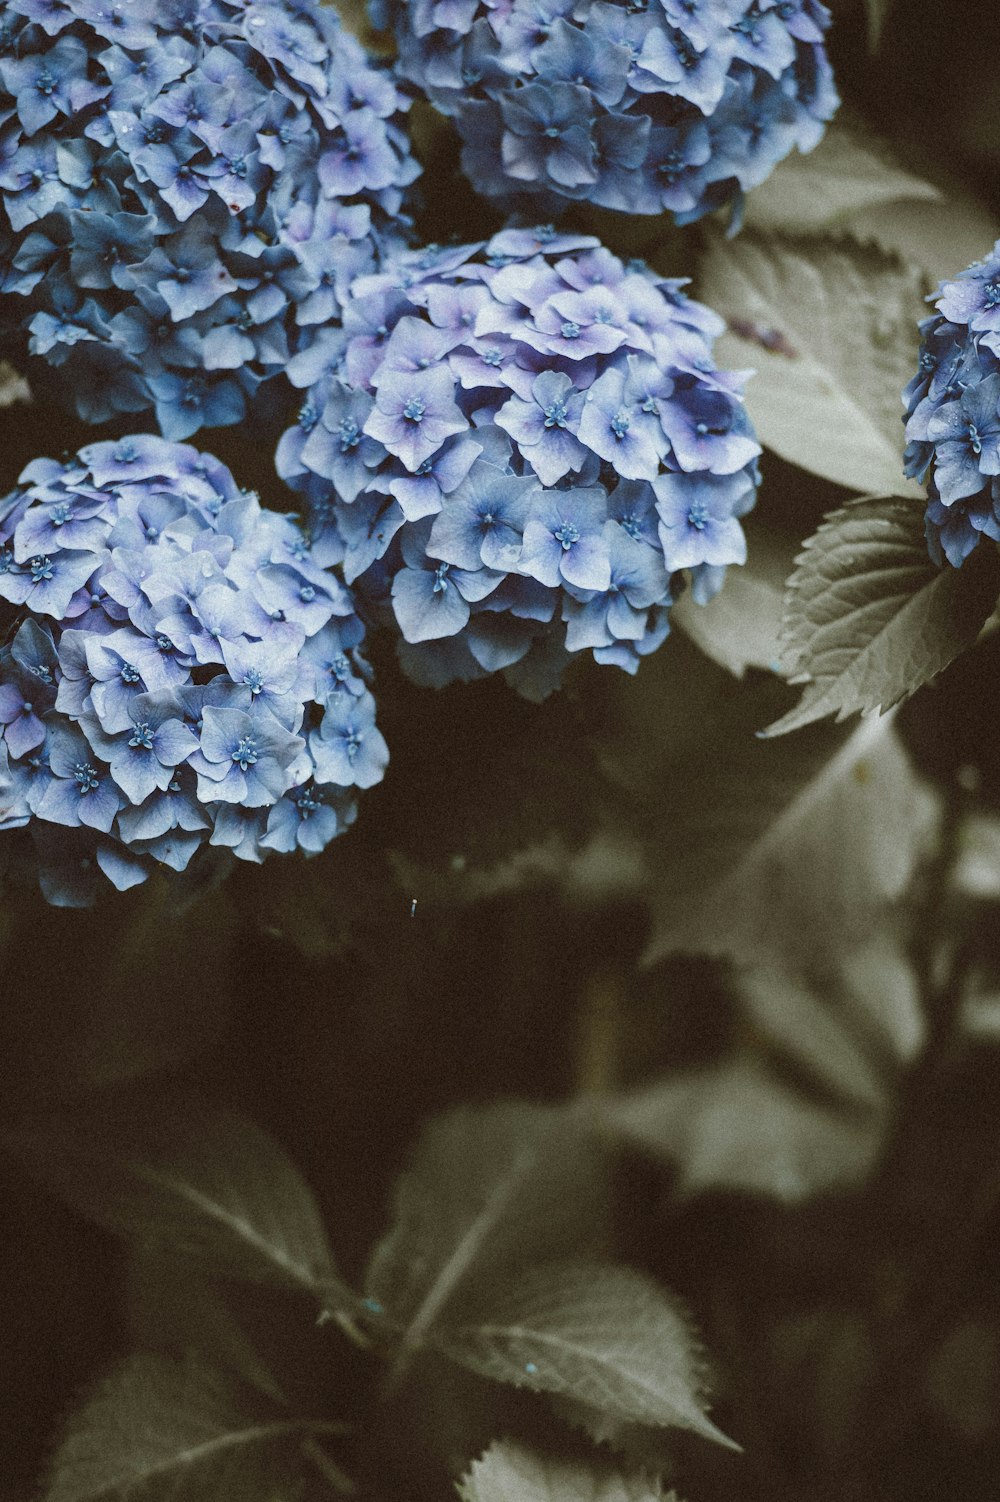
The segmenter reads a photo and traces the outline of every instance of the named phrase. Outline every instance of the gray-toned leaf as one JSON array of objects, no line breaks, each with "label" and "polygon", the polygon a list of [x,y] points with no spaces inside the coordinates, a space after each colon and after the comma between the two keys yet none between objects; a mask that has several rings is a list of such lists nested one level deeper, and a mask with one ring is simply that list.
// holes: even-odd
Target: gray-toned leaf
[{"label": "gray-toned leaf", "polygon": [[[885,1082],[878,1058],[870,1055],[865,1034],[853,1032],[831,989],[822,995],[802,977],[773,964],[749,969],[736,980],[737,998],[742,1012],[752,1028],[755,1042],[789,1063],[801,1074],[809,1077],[826,1091],[861,1109],[881,1110],[885,1104]],[[878,998],[872,997],[873,1008],[878,1006]]]},{"label": "gray-toned leaf", "polygon": [[[300,1496],[312,1466],[300,1449],[311,1437],[343,1433],[342,1425],[291,1418],[278,1410],[257,1406],[213,1369],[196,1362],[143,1355],[132,1358],[96,1388],[82,1408],[74,1415],[54,1456],[43,1502],[120,1502],[132,1499],[154,1502],[273,1502],[277,1496]],[[351,1490],[350,1481],[324,1456],[327,1477],[339,1477],[341,1490]]]},{"label": "gray-toned leaf", "polygon": [[[128,1257],[125,1296],[130,1343],[135,1349],[175,1356],[185,1354],[202,1359],[283,1407],[288,1401],[276,1377],[263,1360],[243,1321],[237,1316],[232,1295],[237,1285],[211,1278],[185,1262],[175,1260],[162,1251],[148,1252],[139,1250]],[[255,1315],[259,1312],[260,1289],[256,1285],[252,1291]]]},{"label": "gray-toned leaf", "polygon": [[963,820],[959,833],[957,859],[951,880],[956,890],[964,898],[970,897],[989,902],[1000,902],[1000,815],[977,812]]},{"label": "gray-toned leaf", "polygon": [[735,998],[748,1025],[755,1052],[780,1064],[814,1092],[849,1106],[854,1113],[886,1113],[898,1077],[920,1050],[925,1027],[917,975],[901,940],[884,924],[864,946],[851,946],[831,964],[829,960],[794,971],[774,963],[748,969],[734,976]]},{"label": "gray-toned leaf", "polygon": [[214,1273],[308,1291],[322,1297],[337,1281],[323,1223],[310,1190],[282,1148],[249,1118],[181,1094],[157,1097],[142,1104],[90,1110],[48,1119],[36,1128],[5,1132],[0,1140],[34,1172],[81,1213],[111,1231],[175,1256],[193,1258]]},{"label": "gray-toned leaf", "polygon": [[747,565],[729,569],[724,588],[705,605],[696,604],[690,591],[685,592],[671,610],[671,624],[680,626],[708,657],[741,679],[750,667],[774,671],[778,670],[785,582],[794,561],[795,546],[753,517],[745,524],[749,553]]},{"label": "gray-toned leaf", "polygon": [[828,128],[820,144],[807,154],[793,153],[779,165],[768,179],[747,196],[746,225],[761,230],[787,230],[801,235],[853,222],[853,215],[904,199],[924,205],[942,198],[938,188],[906,171],[893,161],[887,146],[858,129],[837,122]]},{"label": "gray-toned leaf", "polygon": [[504,1102],[489,1108],[459,1108],[431,1122],[419,1141],[411,1166],[396,1185],[394,1225],[373,1253],[366,1280],[366,1294],[402,1332],[397,1370],[427,1342],[440,1322],[454,1323],[469,1300],[544,1260],[600,1248],[606,1235],[606,1191],[602,1155],[585,1111]]},{"label": "gray-toned leaf", "polygon": [[31,401],[30,389],[25,379],[6,361],[0,361],[0,409],[7,408],[17,403]]},{"label": "gray-toned leaf", "polygon": [[625,1476],[595,1465],[589,1466],[541,1455],[511,1441],[495,1442],[484,1455],[474,1463],[457,1488],[463,1502],[676,1502],[675,1493],[665,1495],[659,1483],[641,1476]]},{"label": "gray-toned leaf", "polygon": [[902,199],[859,211],[851,216],[849,226],[852,235],[862,242],[874,241],[883,251],[926,270],[932,288],[941,280],[953,278],[959,270],[982,258],[1000,236],[1000,225],[982,203],[953,181],[947,184],[947,194],[936,201]]},{"label": "gray-toned leaf", "polygon": [[787,588],[782,663],[793,680],[808,684],[797,707],[773,724],[767,733],[774,735],[797,729],[832,713],[840,719],[855,712],[889,708],[914,693],[972,644],[996,605],[1000,587],[1000,554],[995,547],[980,546],[960,569],[936,566],[928,557],[921,511],[910,503],[890,497],[863,501],[834,512],[806,544]]},{"label": "gray-toned leaf", "polygon": [[731,329],[716,345],[719,363],[732,368],[753,368],[757,374],[747,387],[747,406],[762,442],[792,464],[855,491],[921,496],[919,487],[904,478],[901,392],[916,368],[918,344],[917,322],[926,314],[924,281],[919,273],[874,248],[852,240],[802,239],[748,232],[731,241],[714,235],[698,278],[698,294],[727,318]]},{"label": "gray-toned leaf", "polygon": [[482,1376],[534,1390],[562,1395],[592,1405],[612,1417],[629,1422],[683,1428],[736,1448],[705,1414],[703,1360],[684,1308],[646,1276],[626,1267],[571,1262],[532,1269],[505,1292],[495,1292],[474,1319],[439,1330],[435,1343],[443,1352]]},{"label": "gray-toned leaf", "polygon": [[805,1094],[784,1084],[769,1067],[750,1055],[740,1055],[721,1065],[676,1076],[634,1092],[611,1109],[613,1128],[626,1139],[678,1168],[678,1192],[690,1195],[709,1189],[728,1189],[794,1203],[829,1189],[849,1187],[864,1181],[874,1164],[883,1139],[885,1113],[876,1109],[852,1112],[818,1104]]},{"label": "gray-toned leaf", "polygon": [[588,1437],[593,1444],[603,1446],[617,1456],[617,1465],[658,1476],[669,1476],[674,1473],[673,1436],[662,1428],[650,1425],[629,1423],[604,1412],[596,1406],[560,1395],[550,1395],[550,1405],[561,1421]]},{"label": "gray-toned leaf", "polygon": [[788,703],[788,688],[780,680],[758,675],[741,686],[679,639],[644,666],[645,679],[621,687],[615,735],[606,742],[605,765],[623,794],[619,823],[643,831],[649,869],[647,892],[654,916],[647,960],[680,951],[732,957],[751,964],[775,956],[788,964],[863,941],[882,921],[887,907],[903,894],[933,831],[937,803],[917,778],[888,720],[867,720],[849,737],[840,727],[821,725],[780,741],[761,740],[755,733]]},{"label": "gray-toned leaf", "polygon": [[894,0],[865,0],[868,19],[869,42],[872,53],[877,53],[880,47],[884,28]]}]

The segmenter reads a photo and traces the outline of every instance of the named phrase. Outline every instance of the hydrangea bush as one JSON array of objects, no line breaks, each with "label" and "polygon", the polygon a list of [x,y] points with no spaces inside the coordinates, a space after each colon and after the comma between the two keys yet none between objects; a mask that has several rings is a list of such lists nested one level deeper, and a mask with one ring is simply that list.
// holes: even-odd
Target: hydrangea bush
[{"label": "hydrangea bush", "polygon": [[1000,241],[988,256],[939,288],[936,298],[937,312],[921,323],[920,369],[903,394],[906,411],[906,474],[927,482],[929,499],[926,518],[927,540],[935,560],[959,567],[983,537],[1000,542]]},{"label": "hydrangea bush", "polygon": [[224,465],[193,448],[148,436],[94,443],[68,462],[37,460],[23,473],[20,487],[0,505],[0,723],[0,830],[29,826],[46,896],[71,905],[89,900],[99,871],[121,889],[143,880],[156,862],[180,872],[205,843],[257,862],[273,851],[317,853],[354,818],[354,793],[381,780],[387,757],[359,648],[364,632],[347,591],[326,569],[322,544],[312,550],[293,519],[265,509],[240,489]]},{"label": "hydrangea bush", "polygon": [[345,575],[370,602],[388,594],[402,640],[403,665],[418,680],[437,684],[503,669],[525,691],[536,695],[553,686],[572,654],[585,652],[629,671],[667,635],[669,607],[689,573],[695,596],[703,602],[720,586],[726,566],[746,560],[740,518],[754,504],[759,449],[740,395],[743,377],[715,368],[710,347],[723,322],[671,281],[638,264],[624,264],[592,237],[544,230],[506,229],[485,245],[402,253],[379,273],[357,279],[344,314],[345,350],[308,390],[297,424],[281,438],[278,472],[308,498],[315,528],[325,547],[342,553]]},{"label": "hydrangea bush", "polygon": [[408,102],[329,9],[304,0],[9,0],[0,22],[0,326],[27,335],[30,350],[58,372],[61,386],[88,422],[153,408],[165,436],[180,441],[203,427],[240,422],[263,382],[284,368],[336,314],[336,286],[369,264],[375,239],[400,211],[403,190],[418,174],[400,118]]},{"label": "hydrangea bush", "polygon": [[584,200],[606,208],[641,214],[673,213],[680,224],[690,222],[760,184],[790,151],[815,147],[839,102],[823,43],[830,15],[820,0],[641,0],[626,5],[594,0],[372,0],[373,18],[397,34],[400,72],[455,121],[464,141],[463,165],[474,186],[488,193],[541,193],[558,200]]}]

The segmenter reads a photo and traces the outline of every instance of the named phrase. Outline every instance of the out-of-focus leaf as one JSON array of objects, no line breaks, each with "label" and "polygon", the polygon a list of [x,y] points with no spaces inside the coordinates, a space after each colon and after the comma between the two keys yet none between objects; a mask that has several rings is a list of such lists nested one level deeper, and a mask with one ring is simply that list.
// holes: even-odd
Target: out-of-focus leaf
[{"label": "out-of-focus leaf", "polygon": [[900,394],[916,368],[918,345],[917,323],[925,314],[925,285],[919,273],[896,259],[854,240],[806,239],[746,232],[733,241],[714,235],[698,278],[698,294],[727,318],[730,330],[716,345],[720,365],[757,371],[747,388],[747,406],[762,442],[790,462],[825,479],[857,491],[922,496],[919,487],[904,478],[902,468],[903,435]]},{"label": "out-of-focus leaf", "polygon": [[749,667],[777,671],[785,584],[796,548],[777,533],[751,518],[745,525],[748,541],[748,563],[742,567],[729,569],[724,588],[705,605],[697,604],[688,590],[671,609],[671,624],[680,626],[708,657],[741,679]]},{"label": "out-of-focus leaf", "polygon": [[[60,1004],[17,1009],[4,1020],[17,1043],[0,1062],[0,1085],[10,1110],[32,1110],[53,1097],[79,1095],[81,1089],[121,1084],[177,1067],[217,1046],[226,1025],[235,968],[232,944],[237,917],[225,891],[210,893],[180,914],[174,889],[155,879],[123,900],[114,917],[114,942],[95,945],[86,959],[86,983],[80,983],[80,933],[56,923],[46,935],[47,985]],[[12,991],[30,987],[37,963],[35,956],[39,903],[33,895],[20,908],[8,897],[14,939],[6,960],[5,979]]]},{"label": "out-of-focus leaf", "polygon": [[893,4],[893,0],[865,0],[868,19],[869,43],[873,53],[877,53],[880,47],[884,28]]},{"label": "out-of-focus leaf", "polygon": [[953,1326],[932,1357],[925,1380],[926,1397],[935,1414],[967,1444],[987,1443],[995,1431],[997,1405],[1000,1400],[1000,1341],[992,1311],[984,1310],[976,1317],[964,1317]]},{"label": "out-of-focus leaf", "polygon": [[502,1382],[569,1397],[627,1422],[684,1428],[732,1448],[736,1448],[705,1414],[703,1361],[685,1310],[667,1293],[648,1278],[626,1267],[571,1262],[532,1269],[504,1293],[493,1294],[476,1318],[438,1333],[440,1348],[476,1373]]},{"label": "out-of-focus leaf", "polygon": [[393,1227],[374,1250],[364,1286],[370,1308],[377,1306],[402,1333],[396,1365],[401,1366],[436,1334],[443,1322],[452,1326],[466,1304],[539,1262],[601,1249],[606,1235],[606,1187],[602,1154],[584,1111],[506,1102],[484,1109],[460,1108],[430,1122],[419,1142],[411,1165],[397,1183]]},{"label": "out-of-focus leaf", "polygon": [[888,925],[882,924],[867,942],[857,947],[845,947],[837,958],[837,1005],[854,1034],[867,1040],[869,1057],[883,1060],[883,1073],[904,1067],[916,1059],[925,1041],[926,1021],[921,1002],[919,983],[909,956]]},{"label": "out-of-focus leaf", "polygon": [[[190,1264],[179,1261],[162,1251],[153,1253],[138,1251],[129,1260],[127,1289],[128,1323],[134,1348],[172,1355],[192,1354],[256,1389],[275,1404],[285,1405],[288,1401],[278,1382],[261,1357],[227,1297],[233,1286],[200,1275]],[[259,1300],[259,1288],[253,1289],[254,1298]]]},{"label": "out-of-focus leaf", "polygon": [[925,270],[932,287],[942,280],[953,278],[961,270],[986,255],[1000,235],[1000,226],[986,207],[956,184],[948,183],[946,196],[935,202],[902,199],[859,212],[851,216],[848,227],[859,241],[873,242],[883,250]]},{"label": "out-of-focus leaf", "polygon": [[31,394],[28,385],[24,378],[6,361],[0,361],[0,409],[5,409],[17,403],[31,401]]},{"label": "out-of-focus leaf", "polygon": [[[752,1028],[756,1042],[767,1047],[838,1096],[860,1108],[881,1109],[885,1104],[884,1079],[876,1061],[869,1056],[864,1036],[855,1036],[849,1029],[833,995],[821,995],[802,978],[773,966],[751,969],[737,979],[739,1005]],[[879,998],[871,997],[873,1008],[878,1006]]]},{"label": "out-of-focus leaf", "polygon": [[804,1093],[783,1084],[774,1071],[751,1055],[738,1055],[721,1065],[672,1077],[632,1093],[611,1109],[610,1118],[616,1131],[631,1142],[677,1167],[679,1192],[690,1196],[704,1190],[727,1189],[793,1203],[830,1189],[851,1187],[864,1181],[874,1165],[883,1137],[884,1115],[876,1110],[852,1113],[816,1103]]},{"label": "out-of-focus leaf", "polygon": [[338,1285],[325,1230],[311,1192],[282,1148],[249,1118],[177,1093],[134,1105],[89,1110],[48,1119],[37,1127],[4,1132],[0,1142],[81,1213],[112,1232],[201,1263],[214,1273],[330,1296]]},{"label": "out-of-focus leaf", "polygon": [[979,813],[964,820],[959,831],[957,860],[952,874],[952,883],[962,895],[989,901],[1000,901],[1000,816],[990,814]]},{"label": "out-of-focus leaf", "polygon": [[674,1494],[665,1495],[659,1483],[641,1476],[624,1476],[602,1468],[554,1459],[538,1454],[510,1441],[497,1442],[474,1464],[457,1487],[463,1502],[676,1502]]},{"label": "out-of-focus leaf", "polygon": [[[131,1359],[99,1386],[72,1419],[54,1456],[43,1502],[111,1502],[115,1499],[139,1498],[162,1502],[273,1502],[277,1496],[301,1496],[312,1465],[302,1454],[301,1445],[311,1437],[343,1434],[342,1425],[293,1418],[279,1410],[267,1410],[251,1401],[214,1370],[196,1361],[177,1362],[144,1354]],[[327,1478],[339,1477],[342,1492],[354,1489],[332,1461],[327,1461]]]},{"label": "out-of-focus leaf", "polygon": [[888,147],[856,128],[836,123],[828,128],[820,144],[807,154],[793,153],[778,165],[770,177],[747,197],[746,225],[761,230],[785,230],[805,235],[852,221],[855,214],[902,200],[924,204],[942,198],[938,188],[906,171],[891,159]]},{"label": "out-of-focus leaf", "polygon": [[855,712],[891,708],[929,681],[975,640],[996,605],[1000,587],[1000,555],[995,548],[981,547],[959,569],[937,567],[928,556],[921,511],[908,502],[886,497],[862,502],[834,512],[806,544],[787,588],[782,662],[792,680],[807,684],[799,704],[767,730],[771,736],[795,730],[834,712],[840,719]]},{"label": "out-of-focus leaf", "polygon": [[569,900],[594,902],[637,891],[645,877],[642,851],[637,841],[622,833],[600,830],[578,849],[572,849],[555,835],[512,854],[491,866],[471,865],[462,860],[445,871],[424,867],[395,851],[390,858],[401,891],[421,906],[426,902],[453,906],[487,900],[509,893],[525,891],[533,887],[558,886]]},{"label": "out-of-focus leaf", "polygon": [[653,925],[647,956],[651,961],[679,951],[732,957],[750,963],[777,956],[782,964],[808,960],[862,941],[879,925],[888,906],[903,894],[933,828],[937,804],[917,778],[889,721],[867,721],[849,738],[835,727],[812,727],[800,736],[774,742],[759,739],[755,733],[789,697],[785,684],[763,676],[741,686],[678,640],[644,668],[645,680],[622,687],[620,722],[603,743],[605,765],[623,793],[618,822],[641,833],[647,856]]},{"label": "out-of-focus leaf", "polygon": [[794,1203],[830,1189],[851,1187],[866,1179],[882,1146],[899,1077],[921,1046],[924,1027],[916,973],[902,946],[884,928],[868,944],[794,973],[773,964],[737,973],[732,980],[744,1023],[732,1053],[713,1067],[678,1075],[638,1088],[609,1108],[611,1125],[621,1136],[676,1166],[681,1194],[723,1188]]}]

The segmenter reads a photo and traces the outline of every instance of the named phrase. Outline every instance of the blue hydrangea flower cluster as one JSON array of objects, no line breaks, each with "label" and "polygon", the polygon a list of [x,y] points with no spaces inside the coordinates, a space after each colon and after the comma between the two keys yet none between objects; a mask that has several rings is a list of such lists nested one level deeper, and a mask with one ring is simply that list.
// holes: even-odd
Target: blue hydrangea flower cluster
[{"label": "blue hydrangea flower cluster", "polygon": [[0,13],[0,317],[51,367],[87,422],[154,408],[163,434],[179,441],[203,427],[238,423],[263,380],[281,371],[335,315],[337,287],[369,263],[373,238],[399,214],[404,189],[419,173],[400,120],[407,101],[329,10],[309,0],[7,0]]},{"label": "blue hydrangea flower cluster", "polygon": [[1000,241],[989,256],[939,287],[935,295],[937,312],[920,324],[922,338],[918,371],[904,392],[907,443],[905,461],[907,475],[927,484],[929,500],[926,515],[926,531],[930,552],[937,562],[959,567],[983,537],[1000,542]]},{"label": "blue hydrangea flower cluster", "polygon": [[402,636],[402,664],[417,681],[438,684],[500,670],[532,697],[553,688],[573,654],[583,652],[632,672],[668,631],[668,608],[689,570],[695,596],[704,601],[718,588],[727,565],[745,562],[745,539],[738,519],[755,503],[759,449],[741,398],[742,377],[715,369],[710,350],[722,320],[641,264],[625,265],[591,237],[509,227],[483,246],[401,252],[389,266],[355,281],[344,314],[345,350],[323,371],[317,359],[298,423],[281,438],[278,472],[309,499],[314,529],[366,600],[388,602]]},{"label": "blue hydrangea flower cluster", "polygon": [[400,72],[454,119],[464,142],[463,165],[475,188],[486,193],[543,193],[558,200],[581,199],[610,209],[645,214],[674,213],[678,223],[689,223],[762,182],[794,146],[806,152],[816,145],[839,102],[823,43],[831,14],[818,0],[475,0],[372,0],[373,19],[397,34]]},{"label": "blue hydrangea flower cluster", "polygon": [[358,647],[365,633],[348,592],[329,572],[322,542],[312,547],[294,519],[262,508],[256,496],[242,492],[225,466],[193,449],[151,435],[92,444],[71,461],[35,460],[0,510],[0,830],[29,827],[43,890],[51,901],[77,906],[91,900],[101,873],[121,890],[144,880],[156,862],[180,872],[206,843],[258,863],[271,851],[317,853],[354,818],[356,790],[379,782],[388,758]]}]

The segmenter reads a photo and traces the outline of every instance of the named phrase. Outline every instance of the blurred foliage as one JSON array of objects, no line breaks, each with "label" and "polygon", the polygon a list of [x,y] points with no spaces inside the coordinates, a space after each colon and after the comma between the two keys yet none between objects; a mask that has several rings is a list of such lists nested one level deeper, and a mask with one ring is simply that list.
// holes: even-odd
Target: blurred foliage
[{"label": "blurred foliage", "polygon": [[[991,627],[928,684],[941,662],[903,663],[907,701],[894,717],[757,737],[796,704],[781,590],[805,539],[866,488],[912,496],[897,475],[896,393],[912,364],[924,293],[989,247],[1000,208],[997,76],[979,0],[838,0],[831,47],[846,114],[813,157],[788,162],[750,201],[742,238],[574,211],[572,221],[694,283],[731,318],[727,359],[761,370],[749,399],[768,449],[747,567],[707,609],[680,602],[673,635],[633,681],[608,669],[579,669],[559,696],[532,706],[493,681],[431,693],[408,684],[385,645],[376,650],[381,717],[394,759],[355,827],[318,860],[239,867],[205,891],[154,883],[83,913],[53,910],[17,887],[4,893],[0,1064],[6,1217],[0,1292],[8,1376],[0,1419],[0,1499],[48,1498],[314,1498],[348,1489],[364,1499],[488,1502],[654,1502],[672,1486],[689,1502],[992,1499],[1000,1472],[997,1122],[1000,1116],[1000,639]],[[427,109],[413,117],[426,169],[418,229],[428,239],[484,236],[494,221],[460,178],[455,138]],[[3,380],[3,481],[40,453],[72,451],[88,432]],[[213,448],[273,505],[272,433],[213,434]],[[836,645],[850,624],[838,609],[820,623]],[[968,641],[989,611],[969,608]]]}]

